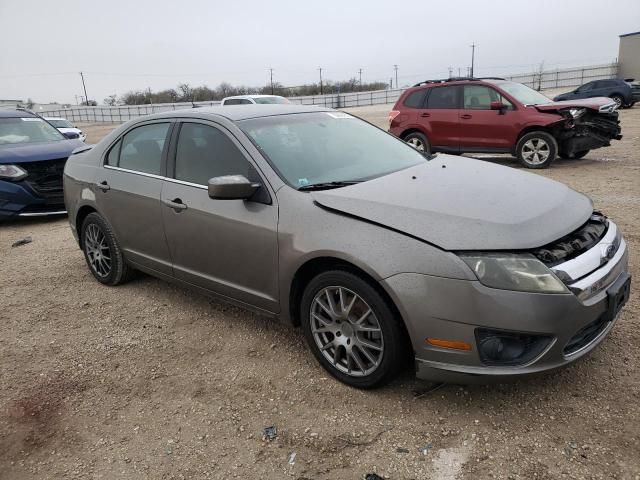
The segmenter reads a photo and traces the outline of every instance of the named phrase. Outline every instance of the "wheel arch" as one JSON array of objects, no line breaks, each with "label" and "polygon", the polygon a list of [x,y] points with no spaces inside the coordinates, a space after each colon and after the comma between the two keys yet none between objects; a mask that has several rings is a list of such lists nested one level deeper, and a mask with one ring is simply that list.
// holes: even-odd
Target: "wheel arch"
[{"label": "wheel arch", "polygon": [[300,326],[300,316],[298,311],[303,292],[308,283],[317,275],[323,272],[331,270],[343,270],[358,276],[369,283],[385,300],[395,315],[400,321],[401,325],[405,332],[407,339],[410,339],[404,318],[390,295],[375,277],[364,269],[347,260],[331,256],[322,256],[310,259],[298,267],[292,278],[289,291],[289,295],[288,312],[291,323],[295,326]]},{"label": "wheel arch", "polygon": [[429,140],[429,136],[427,132],[423,129],[418,127],[413,126],[404,130],[401,134],[399,138],[400,138],[404,140],[409,134],[414,133],[419,133],[426,136]]},{"label": "wheel arch", "polygon": [[94,206],[85,204],[79,208],[76,214],[75,220],[75,224],[76,230],[78,237],[78,242],[81,248],[83,248],[82,241],[81,228],[84,221],[87,216],[92,213],[98,213]]}]

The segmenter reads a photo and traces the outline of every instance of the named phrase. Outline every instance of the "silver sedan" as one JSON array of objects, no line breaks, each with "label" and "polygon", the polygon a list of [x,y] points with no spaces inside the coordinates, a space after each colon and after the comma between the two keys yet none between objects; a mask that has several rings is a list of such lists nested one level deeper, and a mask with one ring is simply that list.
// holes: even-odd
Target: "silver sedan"
[{"label": "silver sedan", "polygon": [[244,106],[170,112],[136,119],[120,126],[95,146],[77,149],[65,165],[64,192],[70,223],[94,278],[108,286],[123,283],[138,270],[301,327],[312,352],[329,374],[354,387],[371,388],[392,380],[408,358],[413,358],[420,379],[461,382],[514,377],[564,366],[589,352],[608,334],[630,293],[626,244],[616,224],[594,209],[589,199],[560,183],[514,169],[450,155],[426,156],[381,130],[346,113],[322,108],[287,105]]}]

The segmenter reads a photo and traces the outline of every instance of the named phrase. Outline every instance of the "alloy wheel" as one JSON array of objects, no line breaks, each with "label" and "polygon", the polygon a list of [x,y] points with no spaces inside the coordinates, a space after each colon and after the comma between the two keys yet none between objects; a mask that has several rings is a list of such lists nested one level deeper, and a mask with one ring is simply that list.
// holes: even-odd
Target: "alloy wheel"
[{"label": "alloy wheel", "polygon": [[315,342],[322,354],[335,368],[341,372],[354,377],[368,376],[378,368],[382,360],[384,352],[384,340],[379,321],[370,306],[356,293],[344,287],[336,286],[330,286],[319,291],[312,301],[310,311],[311,332]]},{"label": "alloy wheel", "polygon": [[425,152],[425,146],[423,142],[418,138],[414,137],[407,140],[407,143],[413,147],[417,150],[421,152]]},{"label": "alloy wheel", "polygon": [[111,272],[112,267],[111,256],[111,252],[104,233],[95,223],[91,223],[86,228],[84,244],[85,244],[85,251],[89,260],[91,267],[96,274],[101,277],[107,277]]},{"label": "alloy wheel", "polygon": [[533,165],[539,165],[545,163],[549,157],[551,152],[549,145],[545,140],[538,138],[532,138],[525,143],[522,148],[522,157],[526,163]]}]

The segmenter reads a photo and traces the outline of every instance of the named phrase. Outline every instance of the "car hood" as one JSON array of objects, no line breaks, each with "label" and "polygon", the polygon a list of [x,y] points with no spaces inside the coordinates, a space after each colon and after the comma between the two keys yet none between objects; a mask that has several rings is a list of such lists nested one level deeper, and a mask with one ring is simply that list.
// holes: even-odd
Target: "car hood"
[{"label": "car hood", "polygon": [[52,142],[48,142],[27,144],[0,145],[0,164],[11,164],[65,158],[69,157],[73,150],[84,145],[84,143],[76,139],[71,139]]},{"label": "car hood", "polygon": [[602,106],[614,104],[614,103],[610,98],[604,97],[595,97],[586,99],[566,100],[555,101],[545,104],[535,105],[535,108],[540,111],[546,112],[551,111],[556,111],[568,108],[587,108],[599,111]]},{"label": "car hood", "polygon": [[319,206],[383,226],[417,238],[447,250],[516,250],[540,247],[560,238],[584,224],[592,214],[593,208],[590,199],[562,184],[538,175],[469,158],[441,154],[429,162],[356,185],[310,193]]}]

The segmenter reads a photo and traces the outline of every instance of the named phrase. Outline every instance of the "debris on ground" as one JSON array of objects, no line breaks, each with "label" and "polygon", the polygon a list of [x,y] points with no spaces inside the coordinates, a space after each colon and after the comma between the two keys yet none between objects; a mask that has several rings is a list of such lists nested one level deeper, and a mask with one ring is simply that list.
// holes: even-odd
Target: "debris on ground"
[{"label": "debris on ground", "polygon": [[409,450],[405,448],[399,447],[397,449],[396,447],[396,452],[399,453],[409,453]]},{"label": "debris on ground", "polygon": [[384,477],[377,475],[379,474],[374,473],[370,473],[365,476],[365,480],[385,480]]},{"label": "debris on ground", "polygon": [[446,385],[445,383],[434,383],[432,386],[426,389],[418,390],[413,391],[414,396],[414,400],[422,397],[428,394],[438,390]]},{"label": "debris on ground", "polygon": [[16,247],[20,246],[25,245],[32,242],[32,238],[31,236],[27,236],[17,241],[12,244],[12,247]]},{"label": "debris on ground", "polygon": [[432,444],[428,444],[423,448],[421,449],[421,453],[426,456],[429,452],[430,449],[432,449]]},{"label": "debris on ground", "polygon": [[290,466],[295,464],[296,452],[292,452],[290,455],[288,462]]},{"label": "debris on ground", "polygon": [[277,435],[277,430],[276,426],[268,426],[263,429],[263,440],[270,441],[276,439]]}]

